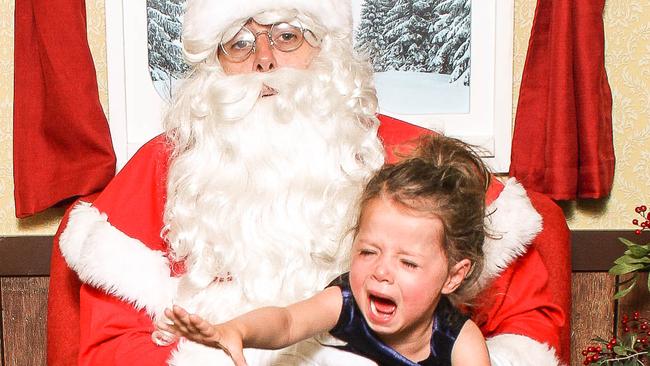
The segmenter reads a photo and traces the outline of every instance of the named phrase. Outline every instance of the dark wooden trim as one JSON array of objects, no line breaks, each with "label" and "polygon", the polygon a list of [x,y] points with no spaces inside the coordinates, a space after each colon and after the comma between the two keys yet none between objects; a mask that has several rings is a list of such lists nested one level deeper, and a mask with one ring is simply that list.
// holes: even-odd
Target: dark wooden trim
[{"label": "dark wooden trim", "polygon": [[[610,231],[588,230],[577,230],[571,232],[572,250],[572,272],[605,272],[611,267],[614,260],[622,254],[625,249],[624,245],[618,241],[618,237],[624,237],[636,242],[640,239],[631,231]],[[52,236],[17,236],[15,237],[0,237],[0,276],[4,277],[11,276],[49,276],[49,269],[52,241]]]},{"label": "dark wooden trim", "polygon": [[633,231],[628,230],[624,231],[594,230],[576,230],[571,232],[572,252],[572,272],[606,272],[612,266],[615,259],[622,255],[625,250],[625,246],[617,238],[622,237],[638,243],[639,237],[635,235]]},{"label": "dark wooden trim", "polygon": [[15,237],[0,237],[0,277],[33,276],[49,276],[50,260],[53,236],[17,236]]}]

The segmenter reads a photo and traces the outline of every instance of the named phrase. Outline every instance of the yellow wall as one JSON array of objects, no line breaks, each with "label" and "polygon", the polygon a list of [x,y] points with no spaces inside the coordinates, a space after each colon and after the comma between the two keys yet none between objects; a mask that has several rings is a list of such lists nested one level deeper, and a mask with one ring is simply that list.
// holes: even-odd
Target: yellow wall
[{"label": "yellow wall", "polygon": [[[608,0],[605,13],[606,41],[606,63],[614,98],[614,135],[617,163],[615,182],[613,193],[607,201],[583,201],[564,204],[570,226],[574,229],[630,229],[634,207],[642,203],[650,204],[650,115],[650,40],[650,4],[625,0]],[[55,208],[28,220],[17,220],[14,216],[11,150],[13,87],[13,24],[14,0],[0,0],[0,71],[0,130],[0,236],[49,234],[54,233],[62,211]],[[97,69],[100,94],[103,106],[107,106],[104,19],[103,0],[87,0],[89,38]],[[536,0],[515,0],[515,18],[514,97],[516,102]]]}]

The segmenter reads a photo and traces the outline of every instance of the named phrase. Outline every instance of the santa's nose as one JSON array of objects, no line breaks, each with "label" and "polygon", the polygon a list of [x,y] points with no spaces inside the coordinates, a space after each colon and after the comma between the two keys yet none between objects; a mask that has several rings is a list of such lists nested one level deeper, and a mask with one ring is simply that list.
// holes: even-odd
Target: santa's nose
[{"label": "santa's nose", "polygon": [[273,49],[270,42],[269,38],[266,33],[260,33],[256,41],[256,45],[254,57],[254,70],[257,72],[268,72],[272,71],[276,68],[277,62],[274,56]]}]

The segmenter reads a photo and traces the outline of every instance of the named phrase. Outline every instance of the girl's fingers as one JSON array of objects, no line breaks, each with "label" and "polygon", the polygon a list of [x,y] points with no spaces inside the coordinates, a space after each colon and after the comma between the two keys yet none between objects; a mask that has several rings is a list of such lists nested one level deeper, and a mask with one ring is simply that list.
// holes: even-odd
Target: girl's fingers
[{"label": "girl's fingers", "polygon": [[165,331],[159,330],[153,331],[151,337],[154,343],[159,346],[167,346],[173,343],[177,339],[175,335],[171,333]]}]

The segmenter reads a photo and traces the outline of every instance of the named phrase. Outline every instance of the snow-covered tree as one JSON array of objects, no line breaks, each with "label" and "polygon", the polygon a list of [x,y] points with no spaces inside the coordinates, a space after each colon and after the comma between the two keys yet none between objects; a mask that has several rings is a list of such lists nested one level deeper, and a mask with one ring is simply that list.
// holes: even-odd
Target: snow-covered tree
[{"label": "snow-covered tree", "polygon": [[432,11],[441,0],[367,0],[363,5],[361,11],[361,20],[357,37],[358,47],[369,54],[373,63],[375,71],[399,70],[406,71],[421,71],[426,72],[433,71],[428,58],[433,42],[432,27],[437,15]]},{"label": "snow-covered tree", "polygon": [[380,56],[385,47],[384,35],[385,29],[384,24],[387,11],[392,7],[395,0],[367,0],[362,4],[360,24],[357,29],[356,40],[356,49],[369,56],[374,67],[375,71],[384,71],[384,67],[380,62]]},{"label": "snow-covered tree", "polygon": [[407,71],[420,71],[425,72],[430,71],[427,67],[428,52],[431,47],[432,36],[429,32],[430,25],[434,19],[433,7],[436,1],[432,0],[397,0],[386,15],[385,24],[386,30],[384,36],[386,47],[383,52],[384,62],[388,69]]},{"label": "snow-covered tree", "polygon": [[185,0],[147,0],[147,6],[148,50],[148,56],[150,73],[153,81],[164,81],[164,83],[158,83],[166,85],[165,92],[171,98],[172,86],[174,81],[182,78],[188,67],[183,60],[180,38],[182,28],[181,23]]},{"label": "snow-covered tree", "polygon": [[433,8],[437,18],[431,30],[434,34],[433,45],[429,52],[428,58],[430,67],[438,73],[451,74],[450,82],[454,82],[458,80],[462,81],[464,85],[469,85],[470,71],[471,0],[443,0]]}]

